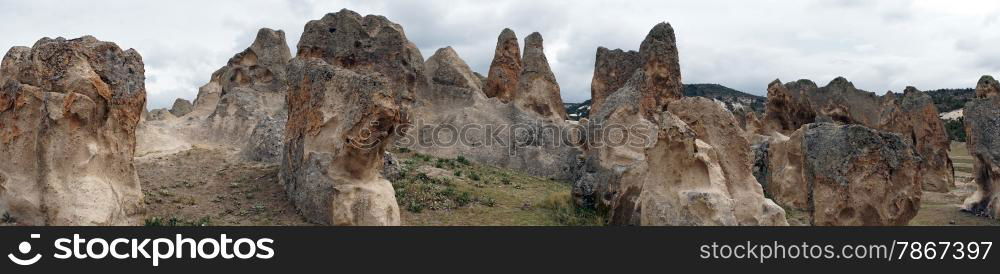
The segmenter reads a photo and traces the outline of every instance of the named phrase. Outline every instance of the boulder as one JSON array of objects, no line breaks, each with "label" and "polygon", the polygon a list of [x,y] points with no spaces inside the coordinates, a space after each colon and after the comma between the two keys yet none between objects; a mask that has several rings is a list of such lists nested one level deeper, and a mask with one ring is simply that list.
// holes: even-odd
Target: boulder
[{"label": "boulder", "polygon": [[0,157],[6,160],[0,166],[0,211],[22,225],[135,225],[144,211],[143,196],[133,161],[136,142],[135,131],[145,104],[144,65],[139,53],[131,49],[122,51],[115,43],[100,41],[90,35],[75,39],[43,38],[30,47],[13,47],[3,59],[0,71]]},{"label": "boulder", "polygon": [[397,138],[402,125],[406,124],[410,105],[419,89],[427,88],[423,59],[415,46],[407,40],[402,28],[384,17],[371,15],[365,17],[345,9],[308,22],[298,45],[298,55],[288,65],[289,89],[286,99],[289,108],[279,180],[293,203],[306,219],[317,223],[335,225],[400,225],[399,210],[391,183],[381,175],[385,148]]},{"label": "boulder", "polygon": [[591,98],[592,100],[591,111],[599,109],[609,95],[622,87],[635,71],[641,67],[641,57],[637,51],[624,51],[620,49],[610,50],[604,47],[598,47],[596,57],[594,73],[591,84]]},{"label": "boulder", "polygon": [[1000,175],[1000,93],[996,93],[1000,86],[992,77],[984,76],[979,82],[976,91],[976,98],[968,102],[964,109],[965,119],[964,117],[968,151],[973,159],[973,179],[979,189],[966,199],[962,207],[963,210],[977,214],[994,218],[1000,218]]},{"label": "boulder", "polygon": [[526,37],[525,42],[524,54],[522,60],[523,67],[519,79],[513,101],[522,109],[534,112],[544,117],[555,120],[567,120],[568,116],[560,94],[560,89],[555,77],[550,68],[543,50],[543,37],[536,32]]},{"label": "boulder", "polygon": [[191,112],[193,107],[190,101],[181,98],[177,98],[169,111],[173,116],[180,117],[185,115]]},{"label": "boulder", "polygon": [[248,139],[246,146],[241,151],[244,158],[253,161],[269,163],[280,163],[283,144],[283,140],[287,118],[287,114],[282,113],[274,117],[266,116],[256,125]]},{"label": "boulder", "polygon": [[922,174],[920,158],[902,136],[898,134],[874,130],[860,125],[839,125],[831,123],[809,124],[787,137],[780,136],[771,143],[769,151],[770,171],[766,189],[771,198],[785,207],[808,212],[811,224],[819,226],[872,226],[905,225],[915,216],[920,207]]},{"label": "boulder", "polygon": [[488,98],[497,98],[501,101],[506,103],[511,101],[514,97],[517,89],[522,69],[522,62],[520,50],[517,37],[513,31],[509,29],[504,29],[499,36],[498,39],[494,57],[491,63],[486,80],[486,84],[483,90]]}]

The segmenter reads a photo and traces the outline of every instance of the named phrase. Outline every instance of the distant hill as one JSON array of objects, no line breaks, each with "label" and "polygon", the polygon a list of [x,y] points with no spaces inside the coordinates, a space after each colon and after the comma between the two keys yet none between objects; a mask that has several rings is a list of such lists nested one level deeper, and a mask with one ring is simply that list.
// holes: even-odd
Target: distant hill
[{"label": "distant hill", "polygon": [[[717,84],[684,84],[684,96],[692,97],[699,96],[714,99],[731,111],[737,113],[752,111],[762,115],[766,106],[766,97],[753,95],[733,89]],[[570,118],[574,120],[578,120],[589,116],[591,99],[580,103],[566,103],[565,105]]]}]

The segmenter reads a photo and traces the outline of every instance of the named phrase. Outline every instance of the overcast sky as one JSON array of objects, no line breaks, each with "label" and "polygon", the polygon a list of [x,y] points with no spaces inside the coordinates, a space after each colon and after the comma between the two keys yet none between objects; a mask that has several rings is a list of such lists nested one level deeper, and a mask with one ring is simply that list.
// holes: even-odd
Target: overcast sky
[{"label": "overcast sky", "polygon": [[544,36],[546,53],[560,85],[566,103],[587,100],[597,46],[636,50],[651,26],[663,21],[673,24],[678,41],[684,83],[717,83],[750,93],[764,95],[767,83],[778,78],[786,82],[806,78],[823,85],[837,76],[845,76],[858,87],[881,94],[888,90],[900,91],[909,84],[924,89],[972,87],[981,74],[1000,75],[1000,0],[855,0],[759,1],[731,0],[671,1],[501,1],[314,1],[310,0],[208,1],[26,1],[0,0],[0,47],[29,46],[42,37],[77,37],[87,34],[141,52],[145,63],[150,109],[169,106],[176,97],[194,99],[198,87],[206,83],[213,71],[224,65],[231,56],[249,46],[258,28],[267,27],[285,30],[293,52],[306,22],[346,7],[363,14],[380,14],[403,26],[409,39],[415,43],[427,59],[439,47],[452,46],[474,70],[486,75],[500,30],[510,26],[521,40],[535,30]]}]

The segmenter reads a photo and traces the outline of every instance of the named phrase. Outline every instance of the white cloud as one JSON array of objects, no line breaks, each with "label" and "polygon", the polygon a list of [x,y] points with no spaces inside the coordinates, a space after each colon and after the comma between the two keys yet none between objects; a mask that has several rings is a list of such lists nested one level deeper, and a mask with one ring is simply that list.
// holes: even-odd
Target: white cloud
[{"label": "white cloud", "polygon": [[192,99],[214,70],[249,44],[258,28],[267,27],[285,30],[293,51],[305,23],[346,7],[362,14],[381,14],[404,26],[408,37],[418,45],[426,58],[438,48],[452,45],[476,72],[487,72],[499,31],[509,26],[522,38],[537,30],[544,36],[548,58],[561,86],[565,101],[574,102],[588,99],[596,47],[636,49],[650,27],[663,20],[671,23],[677,32],[684,83],[717,83],[761,95],[767,83],[778,77],[786,82],[806,77],[822,84],[837,76],[845,76],[861,88],[880,93],[913,85],[923,89],[972,86],[981,74],[1000,74],[1000,51],[993,46],[1000,43],[1000,2],[989,0],[950,1],[940,0],[900,0],[878,1],[835,0],[785,1],[772,0],[752,1],[558,1],[520,0],[498,1],[322,1],[318,0],[192,1],[22,1],[0,0],[0,16],[8,23],[0,24],[0,47],[30,45],[43,36],[76,37],[87,34],[140,51],[146,63],[150,108],[167,107],[177,97]]}]

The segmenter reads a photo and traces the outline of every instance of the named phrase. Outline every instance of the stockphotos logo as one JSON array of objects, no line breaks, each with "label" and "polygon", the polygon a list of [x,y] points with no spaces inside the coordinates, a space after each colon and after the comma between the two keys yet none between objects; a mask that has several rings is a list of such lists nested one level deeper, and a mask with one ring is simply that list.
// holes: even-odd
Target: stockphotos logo
[{"label": "stockphotos logo", "polygon": [[[14,263],[22,266],[31,265],[37,262],[41,259],[42,255],[40,254],[36,254],[33,256],[29,255],[32,249],[31,243],[27,241],[23,241],[18,246],[18,250],[20,253],[20,255],[16,255],[13,253],[8,254],[8,258]],[[32,239],[39,239],[41,235],[37,234],[31,234],[30,237]],[[28,256],[27,259],[22,259],[18,256]]]},{"label": "stockphotos logo", "polygon": [[[53,241],[56,252],[52,257],[59,260],[75,259],[80,260],[100,260],[110,258],[121,260],[151,260],[152,266],[159,266],[161,261],[175,259],[199,259],[203,260],[222,259],[239,259],[244,260],[255,259],[266,260],[275,257],[274,241],[268,237],[255,240],[247,238],[233,239],[222,233],[219,238],[208,238],[197,240],[178,234],[173,238],[142,239],[138,238],[117,238],[109,241],[101,238],[85,238],[75,233],[72,238],[58,238]],[[13,263],[24,266],[35,264],[43,258],[42,254],[31,255],[32,244],[26,241],[20,243],[17,250],[19,254],[10,253],[8,257]],[[39,234],[31,234],[30,239],[37,239],[41,238]]]}]

